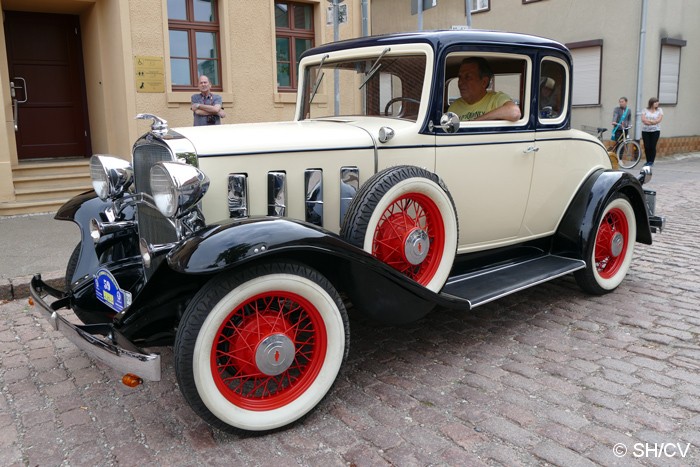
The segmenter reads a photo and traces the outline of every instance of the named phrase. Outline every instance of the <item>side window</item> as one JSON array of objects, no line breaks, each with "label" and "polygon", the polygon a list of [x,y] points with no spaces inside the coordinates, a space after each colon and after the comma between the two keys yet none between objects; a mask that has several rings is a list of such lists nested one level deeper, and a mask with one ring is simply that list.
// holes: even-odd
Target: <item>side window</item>
[{"label": "side window", "polygon": [[529,112],[527,94],[529,70],[531,70],[529,58],[510,54],[484,55],[460,52],[448,55],[446,62],[446,86],[444,110],[456,113],[463,122],[479,120],[486,124],[501,124],[505,121],[524,123]]},{"label": "side window", "polygon": [[538,107],[538,113],[540,120],[556,120],[563,115],[567,108],[566,95],[568,79],[567,70],[563,62],[552,59],[544,59],[541,63],[540,69]]}]

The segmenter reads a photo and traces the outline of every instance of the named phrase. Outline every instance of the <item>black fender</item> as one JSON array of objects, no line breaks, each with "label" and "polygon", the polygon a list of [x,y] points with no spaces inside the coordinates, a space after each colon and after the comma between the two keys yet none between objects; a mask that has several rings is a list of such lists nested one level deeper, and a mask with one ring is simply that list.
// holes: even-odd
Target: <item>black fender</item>
[{"label": "black fender", "polygon": [[596,232],[597,223],[610,199],[617,193],[621,193],[627,196],[631,203],[635,213],[636,227],[637,232],[636,241],[645,244],[652,244],[652,238],[646,206],[644,192],[640,183],[633,175],[623,171],[600,170],[593,173],[578,190],[561,221],[553,241],[552,253],[584,260],[583,255]]},{"label": "black fender", "polygon": [[[136,229],[125,229],[115,233],[104,235],[96,245],[90,234],[90,222],[94,218],[104,222],[108,221],[105,212],[114,206],[112,201],[103,201],[91,190],[75,196],[60,207],[54,217],[56,220],[71,221],[75,223],[80,230],[80,239],[81,249],[78,263],[72,278],[68,278],[73,284],[82,279],[91,278],[100,266],[100,254],[116,243],[123,242],[126,238],[137,236]],[[133,207],[127,206],[121,213],[118,220],[125,221],[134,220],[135,214]]]},{"label": "black fender", "polygon": [[329,279],[338,290],[346,294],[355,307],[377,321],[393,324],[407,323],[421,318],[446,300],[396,271],[359,248],[350,244],[337,235],[312,224],[285,218],[260,217],[233,221],[207,227],[174,248],[167,256],[168,265],[175,271],[189,275],[214,274],[242,267],[254,261],[294,261],[306,264],[316,269]]}]

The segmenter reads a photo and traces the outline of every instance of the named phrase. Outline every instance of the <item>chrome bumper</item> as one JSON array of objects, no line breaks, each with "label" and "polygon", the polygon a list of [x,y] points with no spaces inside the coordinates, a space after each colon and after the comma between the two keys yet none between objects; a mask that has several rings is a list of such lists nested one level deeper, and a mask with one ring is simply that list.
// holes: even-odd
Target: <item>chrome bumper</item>
[{"label": "chrome bumper", "polygon": [[[132,373],[145,380],[156,381],[161,380],[161,360],[159,354],[145,353],[126,338],[110,324],[74,325],[58,314],[56,310],[69,307],[69,299],[64,293],[49,286],[43,282],[40,275],[35,275],[32,279],[30,285],[30,296],[39,307],[45,312],[47,317],[55,329],[59,331],[69,340],[91,357],[104,363],[122,374]],[[43,299],[49,295],[58,299],[50,304]]]}]

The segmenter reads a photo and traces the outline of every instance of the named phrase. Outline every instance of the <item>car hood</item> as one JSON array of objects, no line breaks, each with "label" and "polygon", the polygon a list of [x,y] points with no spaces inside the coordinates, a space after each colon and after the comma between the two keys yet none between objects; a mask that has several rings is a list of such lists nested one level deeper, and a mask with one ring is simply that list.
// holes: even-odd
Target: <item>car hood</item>
[{"label": "car hood", "polygon": [[198,156],[267,153],[348,149],[374,148],[376,144],[369,130],[351,120],[315,120],[284,122],[237,124],[176,128],[172,130],[188,139],[193,145]]}]

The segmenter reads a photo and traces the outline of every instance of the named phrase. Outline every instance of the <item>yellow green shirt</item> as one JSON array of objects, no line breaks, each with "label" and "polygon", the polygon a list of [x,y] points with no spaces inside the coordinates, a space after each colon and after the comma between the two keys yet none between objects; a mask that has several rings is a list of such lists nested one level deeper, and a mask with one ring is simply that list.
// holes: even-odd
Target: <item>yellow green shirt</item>
[{"label": "yellow green shirt", "polygon": [[461,121],[473,120],[499,107],[512,100],[508,95],[502,92],[487,92],[487,94],[479,101],[473,104],[469,104],[461,98],[458,99],[449,106],[448,111],[456,113]]}]

